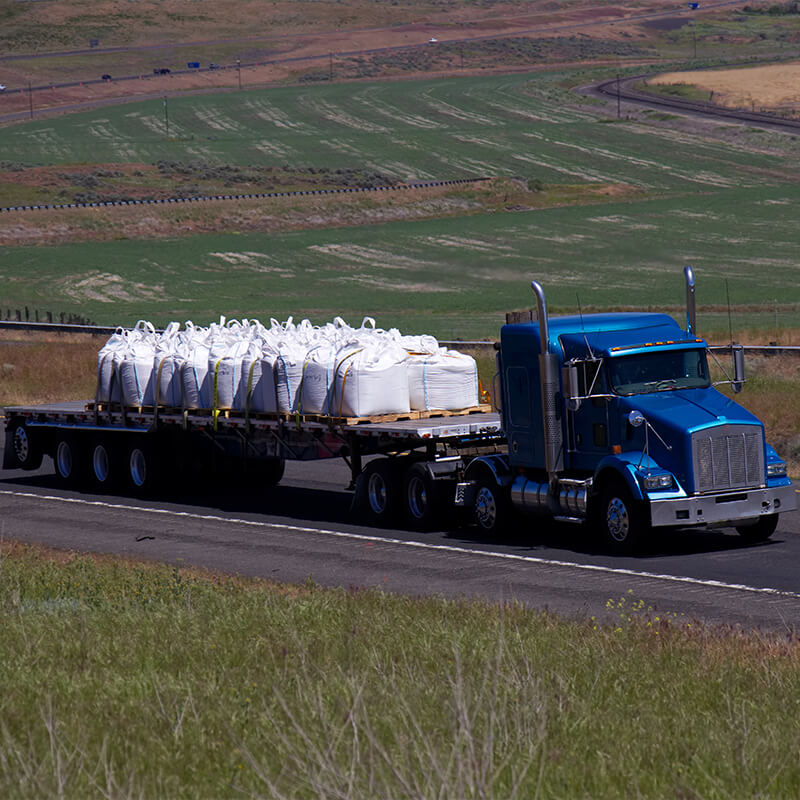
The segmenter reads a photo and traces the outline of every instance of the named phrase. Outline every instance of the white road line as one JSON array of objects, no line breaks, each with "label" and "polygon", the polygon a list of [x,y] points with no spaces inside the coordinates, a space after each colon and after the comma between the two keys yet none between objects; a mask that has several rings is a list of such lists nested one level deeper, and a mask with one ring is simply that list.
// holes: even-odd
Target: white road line
[{"label": "white road line", "polygon": [[727,583],[720,581],[655,573],[536,557],[490,551],[477,550],[451,545],[435,544],[339,531],[235,518],[231,518],[187,512],[86,500],[81,498],[63,497],[0,489],[0,495],[49,501],[116,510],[142,512],[150,514],[260,528],[274,529],[383,544],[389,544],[418,549],[453,553],[546,566],[563,567],[590,572],[649,579],[783,597],[800,599],[800,593],[772,588]]}]

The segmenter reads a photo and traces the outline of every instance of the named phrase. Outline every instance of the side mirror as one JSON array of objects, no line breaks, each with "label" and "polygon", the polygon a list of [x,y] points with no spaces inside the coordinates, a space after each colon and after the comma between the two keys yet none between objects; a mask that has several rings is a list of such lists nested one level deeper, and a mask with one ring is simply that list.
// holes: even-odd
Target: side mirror
[{"label": "side mirror", "polygon": [[567,403],[567,410],[574,412],[580,409],[581,403],[579,387],[578,370],[574,364],[570,364],[562,367],[562,384]]},{"label": "side mirror", "polygon": [[633,427],[640,427],[645,421],[644,416],[641,411],[637,410],[631,410],[628,415],[627,420],[629,424]]},{"label": "side mirror", "polygon": [[732,353],[734,377],[731,383],[731,386],[734,393],[738,393],[742,390],[745,379],[745,363],[743,346],[739,344],[732,345]]}]

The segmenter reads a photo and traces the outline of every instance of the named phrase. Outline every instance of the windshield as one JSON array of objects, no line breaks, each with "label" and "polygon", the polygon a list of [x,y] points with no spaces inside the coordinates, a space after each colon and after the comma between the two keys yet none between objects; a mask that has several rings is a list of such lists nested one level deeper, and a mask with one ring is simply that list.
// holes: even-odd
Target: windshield
[{"label": "windshield", "polygon": [[617,394],[626,395],[690,388],[705,388],[710,385],[705,351],[698,349],[686,350],[658,351],[609,359],[610,378],[613,389]]}]

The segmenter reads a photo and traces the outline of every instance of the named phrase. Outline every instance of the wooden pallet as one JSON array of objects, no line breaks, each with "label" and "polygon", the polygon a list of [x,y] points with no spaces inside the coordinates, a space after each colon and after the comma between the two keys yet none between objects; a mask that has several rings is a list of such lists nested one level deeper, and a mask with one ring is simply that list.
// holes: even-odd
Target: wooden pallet
[{"label": "wooden pallet", "polygon": [[[302,414],[279,412],[250,412],[249,420],[274,420],[296,424],[304,422],[322,423],[334,425],[355,425],[373,423],[389,423],[393,422],[459,416],[476,413],[487,413],[493,410],[487,403],[459,410],[447,410],[443,409],[423,410],[376,415],[351,417],[316,414]],[[213,409],[185,409],[178,407],[158,406],[158,414],[183,414],[185,410],[194,415],[213,417]],[[112,411],[121,412],[122,408],[119,403],[99,403],[89,402],[86,406],[87,411],[108,412]],[[218,409],[218,417],[226,419],[245,419],[247,415],[242,410],[226,409]],[[129,414],[153,414],[157,409],[153,406],[126,406],[125,411]]]},{"label": "wooden pallet", "polygon": [[377,423],[452,417],[475,413],[484,413],[491,412],[491,405],[483,404],[459,410],[449,410],[441,409],[413,411],[401,413],[355,417],[320,417],[320,420],[327,420],[333,424],[348,425],[355,425],[373,423]]}]

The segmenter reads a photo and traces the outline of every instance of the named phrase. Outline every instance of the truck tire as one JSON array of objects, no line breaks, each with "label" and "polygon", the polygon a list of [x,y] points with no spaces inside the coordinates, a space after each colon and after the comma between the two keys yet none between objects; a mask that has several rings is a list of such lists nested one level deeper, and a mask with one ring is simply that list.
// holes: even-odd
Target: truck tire
[{"label": "truck tire", "polygon": [[59,435],[56,440],[53,458],[57,476],[62,483],[68,486],[73,486],[81,483],[85,475],[86,464],[84,462],[84,449],[77,437],[69,435]]},{"label": "truck tire", "polygon": [[357,504],[362,517],[367,523],[385,525],[395,521],[396,512],[400,497],[400,486],[397,465],[388,458],[382,457],[369,462],[359,477],[357,488]]},{"label": "truck tire", "polygon": [[26,470],[36,470],[42,463],[43,453],[36,436],[22,423],[17,423],[7,434],[11,439],[11,449],[19,469]]},{"label": "truck tire", "polygon": [[158,462],[155,454],[156,450],[152,443],[148,441],[139,440],[130,443],[127,452],[125,463],[128,486],[131,491],[137,494],[149,494],[157,485]]},{"label": "truck tire", "polygon": [[285,472],[285,459],[278,457],[264,459],[258,462],[258,479],[261,486],[275,486],[279,484]]},{"label": "truck tire", "polygon": [[638,549],[650,528],[648,515],[642,501],[637,501],[622,480],[609,482],[601,493],[596,519],[600,534],[607,548],[614,554],[630,554]]},{"label": "truck tire", "polygon": [[513,509],[508,492],[505,488],[498,484],[491,473],[483,471],[477,482],[473,510],[473,518],[480,531],[493,536],[508,528],[513,515]]},{"label": "truck tire", "polygon": [[432,530],[441,519],[443,508],[443,486],[452,484],[445,481],[435,481],[423,463],[414,463],[406,471],[404,475],[402,495],[404,512],[409,526],[416,530]]},{"label": "truck tire", "polygon": [[99,438],[93,444],[91,458],[91,473],[95,484],[99,489],[108,490],[118,483],[120,466],[107,439]]},{"label": "truck tire", "polygon": [[755,524],[736,526],[736,530],[743,539],[748,542],[753,543],[763,542],[770,538],[776,529],[778,522],[778,514],[771,514],[760,517]]}]

